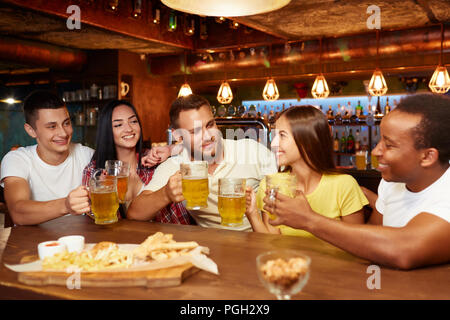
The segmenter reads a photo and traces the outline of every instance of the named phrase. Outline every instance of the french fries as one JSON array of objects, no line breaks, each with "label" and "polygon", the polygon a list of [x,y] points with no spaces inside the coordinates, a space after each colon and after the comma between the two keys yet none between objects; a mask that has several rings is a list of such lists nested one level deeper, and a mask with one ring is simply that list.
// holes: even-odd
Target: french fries
[{"label": "french fries", "polygon": [[147,261],[161,261],[178,257],[182,255],[187,254],[193,249],[199,246],[197,242],[192,241],[186,242],[176,242],[173,238],[173,234],[165,234],[158,232],[149,237],[135,249],[132,251],[121,250],[117,244],[107,241],[97,243],[92,249],[83,251],[81,253],[71,252],[60,253],[53,256],[45,258],[42,262],[43,270],[65,270],[70,267],[75,267],[85,271],[97,271],[120,268],[127,268],[131,266],[135,260]]}]

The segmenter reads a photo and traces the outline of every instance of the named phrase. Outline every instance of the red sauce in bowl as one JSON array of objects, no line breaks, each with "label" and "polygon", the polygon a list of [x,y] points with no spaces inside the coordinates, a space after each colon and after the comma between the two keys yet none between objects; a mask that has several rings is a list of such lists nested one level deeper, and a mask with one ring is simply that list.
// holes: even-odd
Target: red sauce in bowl
[{"label": "red sauce in bowl", "polygon": [[54,242],[52,243],[47,244],[44,246],[49,247],[57,246],[60,244],[56,242]]}]

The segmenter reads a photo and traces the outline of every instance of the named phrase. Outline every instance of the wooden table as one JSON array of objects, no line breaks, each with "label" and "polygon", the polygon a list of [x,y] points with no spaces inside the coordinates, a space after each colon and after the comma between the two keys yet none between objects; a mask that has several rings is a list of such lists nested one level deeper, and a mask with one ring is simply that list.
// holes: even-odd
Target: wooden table
[{"label": "wooden table", "polygon": [[[0,271],[0,299],[18,298],[25,299],[119,299],[212,300],[218,299],[233,300],[248,300],[275,299],[258,280],[255,270],[255,259],[258,254],[270,250],[288,248],[302,251],[312,258],[310,280],[301,292],[292,299],[450,299],[450,264],[408,271],[401,271],[381,267],[381,289],[368,289],[367,280],[372,274],[367,274],[368,262],[357,258],[319,239],[254,233],[202,228],[197,226],[184,226],[122,220],[110,226],[97,226],[87,216],[66,216],[37,226],[22,226],[13,228],[4,253]],[[150,235],[158,231],[172,233],[177,241],[195,241],[210,248],[210,257],[218,264],[220,276],[201,271],[188,277],[180,286],[148,289],[141,287],[119,288],[85,288],[69,290],[65,287],[51,286],[30,286],[17,282],[17,273],[6,268],[3,263],[17,264],[24,255],[36,254],[36,247],[39,242],[56,239],[64,235],[77,234],[84,235],[88,244],[106,240],[122,243],[140,243]]]}]

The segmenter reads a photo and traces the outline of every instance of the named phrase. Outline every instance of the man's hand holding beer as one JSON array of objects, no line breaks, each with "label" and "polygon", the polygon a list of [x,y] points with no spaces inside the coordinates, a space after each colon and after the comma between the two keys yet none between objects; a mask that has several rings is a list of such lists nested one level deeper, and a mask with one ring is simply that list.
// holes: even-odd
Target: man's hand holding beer
[{"label": "man's hand holding beer", "polygon": [[175,174],[170,177],[165,187],[164,186],[166,196],[167,196],[171,203],[172,202],[180,202],[184,200],[186,200],[185,199],[182,192],[182,179],[181,172],[177,171]]},{"label": "man's hand holding beer", "polygon": [[90,212],[90,208],[89,193],[85,186],[81,186],[73,190],[72,190],[66,198],[65,203],[68,213],[73,214],[79,215],[85,213]]}]

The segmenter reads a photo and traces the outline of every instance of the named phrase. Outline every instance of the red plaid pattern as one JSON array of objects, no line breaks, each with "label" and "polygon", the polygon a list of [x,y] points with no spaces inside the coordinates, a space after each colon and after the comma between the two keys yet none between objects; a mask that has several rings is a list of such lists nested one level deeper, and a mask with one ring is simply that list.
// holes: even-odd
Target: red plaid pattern
[{"label": "red plaid pattern", "polygon": [[[195,224],[195,222],[186,209],[182,203],[172,203],[161,209],[157,214],[154,221],[162,223],[179,224]],[[150,182],[155,171],[156,167],[147,168],[137,169],[137,173],[144,185],[146,185]],[[96,165],[95,160],[93,160],[83,169],[82,185],[87,186],[90,179],[92,175],[97,168]]]}]

